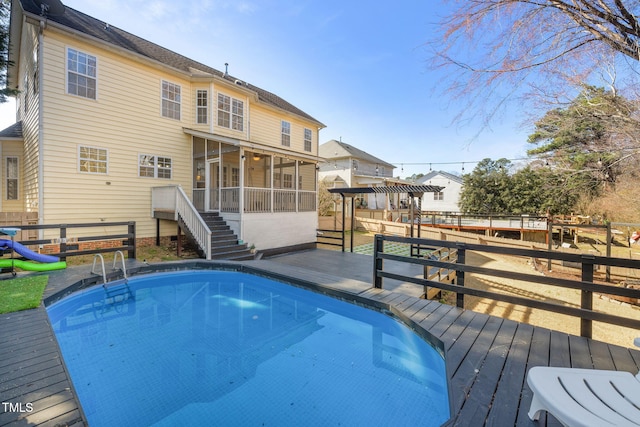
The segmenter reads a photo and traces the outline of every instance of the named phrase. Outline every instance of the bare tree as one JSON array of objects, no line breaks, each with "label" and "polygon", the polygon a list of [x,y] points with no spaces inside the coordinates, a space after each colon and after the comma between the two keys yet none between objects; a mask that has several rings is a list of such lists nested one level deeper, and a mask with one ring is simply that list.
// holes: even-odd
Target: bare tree
[{"label": "bare tree", "polygon": [[602,65],[616,63],[635,71],[640,57],[640,23],[637,17],[640,12],[640,0],[447,0],[453,7],[451,13],[440,21],[439,31],[429,44],[432,49],[432,65],[436,68],[445,67],[450,80],[444,85],[457,100],[460,96],[466,100],[465,111],[474,115],[481,109],[486,123],[511,99],[531,96],[570,100],[576,95],[573,88],[595,78],[599,73],[615,80],[617,74]]}]

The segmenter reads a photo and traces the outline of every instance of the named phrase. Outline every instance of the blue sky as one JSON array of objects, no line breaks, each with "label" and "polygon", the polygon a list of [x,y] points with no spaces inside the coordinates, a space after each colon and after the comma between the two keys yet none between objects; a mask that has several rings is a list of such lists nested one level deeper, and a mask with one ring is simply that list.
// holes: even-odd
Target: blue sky
[{"label": "blue sky", "polygon": [[[320,132],[320,143],[337,138],[398,166],[393,175],[403,177],[433,169],[460,173],[464,162],[465,172],[470,172],[478,161],[486,157],[516,159],[525,157],[528,129],[523,128],[517,115],[505,117],[474,138],[481,128],[480,122],[460,126],[451,123],[459,109],[458,105],[440,94],[437,89],[444,76],[428,69],[428,53],[423,44],[431,38],[437,20],[446,10],[439,0],[387,2],[349,2],[333,0],[183,0],[62,0],[66,5],[191,58],[223,71],[228,62],[230,74],[277,94],[328,126]],[[0,105],[0,128],[14,123],[14,105]]]}]

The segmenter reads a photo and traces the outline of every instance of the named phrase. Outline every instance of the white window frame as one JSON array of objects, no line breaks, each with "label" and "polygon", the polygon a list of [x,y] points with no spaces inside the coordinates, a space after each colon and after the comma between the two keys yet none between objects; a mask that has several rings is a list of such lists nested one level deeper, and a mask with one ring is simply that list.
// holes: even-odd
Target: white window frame
[{"label": "white window frame", "polygon": [[216,106],[217,112],[217,125],[223,127],[240,132],[244,132],[244,101],[238,99],[223,93],[218,93]]},{"label": "white window frame", "polygon": [[[65,72],[66,80],[65,85],[66,89],[66,93],[72,95],[88,99],[96,100],[98,88],[97,82],[98,78],[97,74],[98,66],[97,57],[80,50],[69,47],[66,50]],[[71,81],[70,76],[75,76],[76,81],[75,86],[75,91],[70,90]],[[89,80],[95,82],[92,89],[88,84]],[[72,63],[71,54],[75,52],[76,58]],[[86,79],[86,84],[81,84],[82,79]]]},{"label": "white window frame", "polygon": [[283,120],[281,122],[281,142],[282,146],[290,147],[291,145],[291,123],[287,121]]},{"label": "white window frame", "polygon": [[[97,147],[80,145],[78,148],[78,172],[82,173],[104,175],[108,174],[108,170],[109,154],[107,149]],[[88,156],[83,157],[83,148]],[[87,165],[82,165],[84,161]],[[105,166],[102,168],[99,166]]]},{"label": "white window frame", "polygon": [[208,106],[209,102],[208,95],[209,91],[205,89],[198,89],[196,92],[196,124],[208,124],[208,118],[209,112]]},{"label": "white window frame", "polygon": [[[19,168],[19,158],[16,156],[6,156],[5,159],[5,200],[20,200],[20,184],[19,179],[20,175]],[[10,197],[9,186],[9,181],[15,181],[15,197]],[[15,162],[15,168],[12,168],[8,165],[10,160]],[[10,176],[12,169],[14,169],[15,176]]]},{"label": "white window frame", "polygon": [[304,150],[308,152],[312,152],[312,130],[307,128],[304,128]]},{"label": "white window frame", "polygon": [[444,192],[434,192],[434,201],[440,201],[444,200]]},{"label": "white window frame", "polygon": [[161,80],[161,116],[167,118],[177,120],[181,120],[181,94],[182,90],[181,85],[165,80]]},{"label": "white window frame", "polygon": [[173,162],[171,157],[152,154],[138,154],[138,177],[145,178],[168,179],[172,179],[173,175]]}]

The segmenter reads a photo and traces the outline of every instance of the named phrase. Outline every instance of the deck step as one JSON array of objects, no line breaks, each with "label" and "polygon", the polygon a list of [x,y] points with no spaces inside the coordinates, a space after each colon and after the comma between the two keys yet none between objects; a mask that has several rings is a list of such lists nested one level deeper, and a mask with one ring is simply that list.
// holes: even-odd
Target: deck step
[{"label": "deck step", "polygon": [[[248,247],[246,243],[241,243],[238,237],[233,231],[220,214],[216,212],[199,212],[200,216],[207,225],[211,233],[211,258],[221,260],[245,260],[254,259],[254,255]],[[203,249],[199,249],[200,255],[204,257]]]}]

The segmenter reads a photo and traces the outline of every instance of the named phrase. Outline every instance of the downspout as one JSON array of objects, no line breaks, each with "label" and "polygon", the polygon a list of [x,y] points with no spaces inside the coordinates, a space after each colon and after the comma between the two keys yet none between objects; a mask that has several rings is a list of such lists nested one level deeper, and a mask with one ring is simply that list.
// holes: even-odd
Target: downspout
[{"label": "downspout", "polygon": [[[43,55],[43,44],[44,37],[43,33],[46,26],[46,20],[40,19],[40,30],[38,36],[38,109],[38,195],[38,212],[39,224],[44,224],[44,154],[43,101],[43,80],[44,75],[43,68],[44,64]],[[44,230],[39,230],[39,239],[43,240]]]}]

